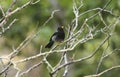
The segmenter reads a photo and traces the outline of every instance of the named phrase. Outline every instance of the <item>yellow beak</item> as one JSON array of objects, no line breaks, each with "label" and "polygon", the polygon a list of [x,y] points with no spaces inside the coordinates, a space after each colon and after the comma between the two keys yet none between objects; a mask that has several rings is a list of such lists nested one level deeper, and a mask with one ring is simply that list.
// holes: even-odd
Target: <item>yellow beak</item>
[{"label": "yellow beak", "polygon": [[64,28],[64,26],[61,26],[61,28]]}]

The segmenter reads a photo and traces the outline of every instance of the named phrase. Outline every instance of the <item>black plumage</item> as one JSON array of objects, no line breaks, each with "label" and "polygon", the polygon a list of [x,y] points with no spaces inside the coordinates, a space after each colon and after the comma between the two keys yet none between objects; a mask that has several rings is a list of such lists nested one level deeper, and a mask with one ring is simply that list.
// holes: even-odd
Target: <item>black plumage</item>
[{"label": "black plumage", "polygon": [[63,31],[63,26],[59,27],[58,26],[57,32],[54,33],[51,37],[48,44],[44,47],[47,48],[51,48],[55,41],[56,42],[62,42],[64,40],[65,36],[64,29]]}]

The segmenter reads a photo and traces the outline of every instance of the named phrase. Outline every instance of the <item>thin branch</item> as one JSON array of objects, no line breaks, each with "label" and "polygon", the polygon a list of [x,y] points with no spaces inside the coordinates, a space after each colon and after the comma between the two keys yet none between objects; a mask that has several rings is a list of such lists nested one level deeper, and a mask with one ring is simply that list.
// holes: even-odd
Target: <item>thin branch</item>
[{"label": "thin branch", "polygon": [[5,17],[5,13],[0,3],[0,9],[2,13],[3,17]]},{"label": "thin branch", "polygon": [[9,69],[11,65],[12,66],[13,65],[10,61],[5,68],[1,71],[0,70],[0,75],[2,75],[5,71]]},{"label": "thin branch", "polygon": [[20,77],[24,75],[29,73],[31,71],[39,66],[44,62],[42,61],[40,61],[40,62],[34,65],[27,70],[23,72],[19,75]]},{"label": "thin branch", "polygon": [[103,51],[101,56],[96,70],[96,75],[98,73],[101,65],[103,61],[105,53],[107,50],[109,46],[109,43],[104,51]]},{"label": "thin branch", "polygon": [[85,76],[83,77],[99,77],[104,74],[108,72],[114,70],[112,69],[116,69],[120,68],[120,65],[116,65],[118,66],[114,66],[105,70],[100,73],[95,75],[91,75]]},{"label": "thin branch", "polygon": [[[63,77],[67,77],[66,76],[68,73],[68,66],[66,66],[64,72]],[[68,63],[67,57],[67,53],[66,52],[64,56],[65,64]]]}]

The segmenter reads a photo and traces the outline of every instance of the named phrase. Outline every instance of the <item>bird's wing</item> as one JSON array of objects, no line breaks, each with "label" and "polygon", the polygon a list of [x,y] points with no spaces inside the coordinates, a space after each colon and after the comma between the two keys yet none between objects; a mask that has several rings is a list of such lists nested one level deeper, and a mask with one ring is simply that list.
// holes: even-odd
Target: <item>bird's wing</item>
[{"label": "bird's wing", "polygon": [[55,40],[57,36],[58,32],[56,32],[51,36],[50,41],[55,41]]}]

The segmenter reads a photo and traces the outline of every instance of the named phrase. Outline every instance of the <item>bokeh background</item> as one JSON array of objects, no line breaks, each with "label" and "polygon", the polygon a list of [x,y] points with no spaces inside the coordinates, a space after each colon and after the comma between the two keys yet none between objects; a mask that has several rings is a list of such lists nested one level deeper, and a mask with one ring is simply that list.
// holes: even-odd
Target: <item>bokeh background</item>
[{"label": "bokeh background", "polygon": [[[0,56],[4,56],[7,55],[13,51],[13,48],[15,48],[28,36],[40,30],[41,30],[38,36],[31,41],[22,51],[20,54],[15,57],[15,60],[22,59],[39,53],[40,48],[41,44],[44,47],[48,42],[51,35],[55,30],[56,32],[56,28],[61,25],[68,26],[74,18],[73,7],[73,1],[71,0],[42,0],[38,3],[33,5],[30,5],[16,13],[9,18],[9,22],[4,26],[8,26],[8,24],[15,18],[19,20],[8,30],[0,37]],[[102,51],[98,53],[93,57],[85,61],[71,65],[69,77],[82,77],[86,75],[93,74],[95,74],[96,69],[101,55],[103,50],[105,49],[108,43],[108,42],[98,51]],[[83,44],[78,45],[74,50],[69,52],[69,56],[72,56],[73,53],[78,54],[74,57],[77,59],[77,58],[81,58],[94,51],[95,49],[103,39],[106,36],[101,34],[103,33],[100,33],[96,35],[94,39],[87,42]],[[95,8],[102,8],[109,1],[107,0],[83,0],[83,6],[80,10],[79,12],[82,13],[88,10]],[[101,67],[100,71],[102,71],[112,66],[119,65],[120,63],[120,51],[117,51],[111,55],[104,60]],[[109,41],[109,45],[108,52],[113,50],[117,48],[119,49],[120,47],[120,22],[116,27],[115,31],[111,38],[107,41]],[[49,74],[45,64],[40,66],[33,70],[24,77],[49,77]],[[112,0],[111,4],[105,9],[112,10],[115,15],[120,15],[120,0]],[[89,21],[88,23],[91,27],[98,26],[97,29],[99,29],[104,26],[98,17],[95,17],[95,18]],[[23,69],[24,70],[36,63],[39,62],[40,58],[19,64],[19,67]],[[60,55],[56,53],[52,54],[48,57],[48,61],[54,66],[58,61],[60,57],[59,58]],[[109,72],[101,76],[104,77],[112,77],[117,76],[115,77],[120,77],[120,69],[116,69],[114,70]],[[107,13],[103,13],[102,15],[107,25],[108,25],[115,20],[115,17]],[[0,0],[0,3],[6,12],[12,2],[12,0]],[[84,22],[85,18],[89,17],[97,12],[94,12],[96,11],[89,13],[79,18],[79,25],[80,25]],[[21,6],[29,0],[17,0],[17,4],[16,2],[14,9]],[[51,15],[51,13],[55,10],[61,10],[57,12],[56,12],[53,18],[44,26],[43,25],[46,21]],[[15,71],[14,69],[11,68],[10,70],[14,70],[14,71],[9,72],[9,77],[13,77],[12,76]],[[80,5],[80,0],[75,0],[78,6]],[[0,11],[0,17],[2,17],[2,13]],[[43,48],[43,52],[47,50]],[[67,35],[67,31],[65,30],[66,31],[66,35]]]}]

